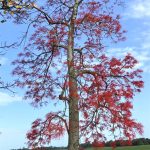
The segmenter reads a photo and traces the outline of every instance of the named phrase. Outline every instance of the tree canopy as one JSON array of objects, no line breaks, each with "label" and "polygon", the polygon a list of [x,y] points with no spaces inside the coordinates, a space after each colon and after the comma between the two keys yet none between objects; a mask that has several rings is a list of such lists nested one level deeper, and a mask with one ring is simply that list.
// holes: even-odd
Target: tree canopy
[{"label": "tree canopy", "polygon": [[[96,145],[101,146],[101,141],[106,140],[105,131],[109,131],[115,139],[122,139],[126,138],[130,140],[134,138],[137,132],[141,134],[143,132],[141,124],[132,119],[132,100],[136,92],[140,92],[143,85],[141,74],[142,70],[135,68],[138,62],[131,54],[127,54],[124,58],[111,57],[106,55],[107,41],[117,42],[125,39],[124,36],[125,31],[121,29],[120,16],[114,12],[121,4],[121,0],[104,0],[100,1],[88,0],[49,0],[41,2],[28,0],[28,1],[13,2],[18,3],[13,5],[11,11],[8,8],[8,16],[14,17],[15,23],[24,23],[27,19],[30,23],[28,24],[34,28],[34,32],[30,38],[28,43],[22,52],[18,53],[18,57],[12,64],[16,66],[12,73],[17,77],[16,83],[18,87],[25,87],[26,91],[25,95],[25,99],[30,99],[34,107],[43,106],[51,101],[61,103],[62,109],[47,114],[44,120],[38,119],[33,122],[31,131],[27,132],[28,143],[30,147],[35,147],[44,145],[54,139],[61,137],[68,132],[68,146],[69,150],[75,150],[79,149],[79,139],[83,138],[86,142],[91,141]],[[3,2],[2,9],[5,6]]]}]

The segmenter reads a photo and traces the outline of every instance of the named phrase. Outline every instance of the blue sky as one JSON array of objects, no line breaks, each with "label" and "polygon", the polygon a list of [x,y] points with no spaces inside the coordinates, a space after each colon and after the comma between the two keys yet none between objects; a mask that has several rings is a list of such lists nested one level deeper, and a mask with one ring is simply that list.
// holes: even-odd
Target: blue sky
[{"label": "blue sky", "polygon": [[[150,121],[149,117],[150,113],[150,56],[150,5],[149,0],[132,0],[126,4],[126,6],[122,11],[122,22],[123,28],[128,31],[126,35],[127,41],[119,43],[108,48],[108,53],[114,54],[118,56],[122,56],[129,52],[133,54],[139,61],[138,67],[142,68],[144,71],[143,75],[143,79],[145,83],[145,86],[141,93],[135,96],[133,104],[134,104],[133,115],[136,119],[144,125],[144,132],[143,137],[147,137],[150,138]],[[30,129],[32,121],[39,117],[42,118],[45,114],[51,110],[56,109],[49,105],[46,107],[40,109],[36,109],[32,107],[28,102],[22,100],[23,94],[23,90],[14,89],[17,93],[14,95],[8,92],[0,90],[0,131],[2,132],[0,135],[0,150],[8,150],[14,148],[20,148],[24,146],[26,141],[25,136],[27,131]],[[11,23],[0,24],[0,41],[8,41],[8,43],[18,40],[22,34],[25,29],[25,25],[19,26],[15,25]],[[0,76],[6,81],[11,81],[11,77],[10,73],[12,68],[11,62],[16,55],[21,49],[21,48],[8,50],[10,52],[3,56],[0,56],[0,62],[2,65],[0,69]],[[55,140],[52,144],[57,146],[66,144],[67,139],[61,139],[56,142]]]}]

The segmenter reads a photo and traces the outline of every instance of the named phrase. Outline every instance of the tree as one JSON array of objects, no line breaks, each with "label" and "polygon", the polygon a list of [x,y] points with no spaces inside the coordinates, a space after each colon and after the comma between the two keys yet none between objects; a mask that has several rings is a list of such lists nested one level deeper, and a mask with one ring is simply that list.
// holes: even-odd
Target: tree
[{"label": "tree", "polygon": [[[20,9],[24,6],[25,6],[22,0],[21,1],[15,0],[0,0],[0,9],[5,11],[10,12],[13,13],[11,12],[18,10],[16,9]],[[7,12],[3,12],[5,13]]]},{"label": "tree", "polygon": [[134,138],[137,132],[141,134],[143,132],[141,124],[132,119],[132,100],[135,93],[140,92],[143,85],[141,78],[142,70],[135,68],[137,60],[129,54],[122,58],[108,57],[105,53],[105,48],[106,40],[116,42],[124,40],[123,33],[125,32],[121,29],[120,20],[120,16],[115,14],[115,9],[122,3],[118,0],[103,0],[99,1],[89,0],[48,0],[45,5],[39,3],[35,4],[35,1],[30,0],[23,4],[29,7],[20,8],[26,10],[20,19],[19,17],[19,22],[28,19],[32,24],[35,31],[29,40],[29,43],[22,52],[18,54],[18,59],[12,63],[16,66],[12,73],[19,77],[16,81],[17,87],[25,87],[26,90],[25,99],[31,99],[34,107],[43,106],[51,101],[58,102],[63,106],[61,110],[47,113],[45,120],[38,119],[33,122],[31,131],[27,133],[29,147],[34,148],[48,143],[53,139],[59,138],[68,132],[68,150],[79,150],[79,141],[82,137],[86,142],[93,142],[93,146],[101,146],[102,141],[106,140],[105,130],[110,131],[116,140],[126,138],[130,140]]}]

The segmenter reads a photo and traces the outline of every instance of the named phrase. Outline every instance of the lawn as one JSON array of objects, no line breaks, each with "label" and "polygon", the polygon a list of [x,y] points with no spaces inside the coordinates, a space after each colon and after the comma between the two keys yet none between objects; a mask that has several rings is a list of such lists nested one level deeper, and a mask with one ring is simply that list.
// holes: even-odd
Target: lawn
[{"label": "lawn", "polygon": [[[150,150],[150,145],[142,145],[140,146],[133,146],[119,147],[114,150]],[[108,147],[104,148],[89,148],[85,150],[112,150],[112,148]]]}]

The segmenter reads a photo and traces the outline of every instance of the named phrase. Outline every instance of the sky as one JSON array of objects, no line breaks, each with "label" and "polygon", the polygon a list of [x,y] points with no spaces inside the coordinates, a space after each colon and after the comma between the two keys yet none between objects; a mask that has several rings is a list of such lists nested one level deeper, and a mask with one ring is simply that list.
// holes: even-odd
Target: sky
[{"label": "sky", "polygon": [[[150,5],[149,0],[132,0],[127,2],[125,7],[121,11],[122,20],[121,20],[123,28],[128,31],[126,34],[127,40],[123,42],[118,43],[108,48],[108,53],[116,54],[114,56],[122,56],[129,52],[138,59],[139,62],[138,67],[144,70],[143,79],[145,83],[144,88],[141,93],[135,96],[133,103],[134,107],[133,112],[133,116],[137,121],[142,123],[144,127],[144,133],[142,137],[150,138],[150,118],[149,120],[150,112],[150,51]],[[41,118],[45,116],[45,114],[51,110],[55,109],[53,106],[49,105],[45,107],[38,109],[33,108],[28,102],[22,99],[24,90],[14,89],[17,93],[15,95],[7,91],[0,90],[0,133],[0,150],[8,150],[18,148],[26,147],[26,140],[25,136],[27,132],[30,128],[33,121],[37,118]],[[13,24],[9,22],[8,23],[0,24],[0,44],[4,43],[1,41],[7,41],[7,43],[12,43],[19,39],[25,30],[25,25],[19,26]],[[12,81],[11,72],[12,68],[11,63],[14,58],[15,58],[17,53],[21,51],[21,47],[17,49],[11,49],[4,55],[0,57],[0,65],[1,63],[0,72],[0,76],[6,81]],[[61,146],[67,144],[67,139],[64,138],[59,140],[52,143],[52,145]]]}]

